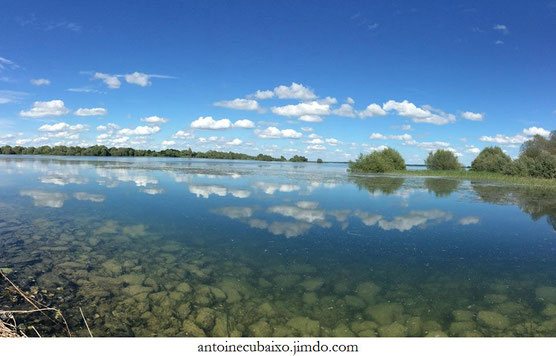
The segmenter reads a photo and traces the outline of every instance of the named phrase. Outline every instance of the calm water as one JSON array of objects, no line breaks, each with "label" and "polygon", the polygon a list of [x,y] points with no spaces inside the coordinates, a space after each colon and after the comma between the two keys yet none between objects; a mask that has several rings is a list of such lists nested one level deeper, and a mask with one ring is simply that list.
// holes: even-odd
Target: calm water
[{"label": "calm water", "polygon": [[[142,159],[69,158],[0,156],[0,268],[36,299],[60,308],[76,335],[87,335],[78,307],[82,308],[94,336],[405,336],[556,336],[556,196],[521,187],[450,179],[348,175],[344,164],[309,164],[213,161],[152,158]],[[35,313],[20,320],[24,329],[33,325],[44,335],[65,335],[62,326]],[[0,310],[28,307],[1,282]]]}]

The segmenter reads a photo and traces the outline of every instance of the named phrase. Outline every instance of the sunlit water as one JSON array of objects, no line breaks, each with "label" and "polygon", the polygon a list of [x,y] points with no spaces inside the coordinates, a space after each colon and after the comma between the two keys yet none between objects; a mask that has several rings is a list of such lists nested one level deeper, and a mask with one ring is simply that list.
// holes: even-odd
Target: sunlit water
[{"label": "sunlit water", "polygon": [[[344,164],[308,164],[150,158],[73,158],[0,156],[0,266],[12,280],[37,300],[61,309],[75,335],[88,336],[79,308],[83,311],[94,336],[543,336],[556,336],[556,195],[521,187],[450,179],[349,175]],[[19,317],[26,334],[32,324],[44,335],[64,335],[63,326],[39,314]],[[0,309],[21,309],[29,306],[1,281]]]}]

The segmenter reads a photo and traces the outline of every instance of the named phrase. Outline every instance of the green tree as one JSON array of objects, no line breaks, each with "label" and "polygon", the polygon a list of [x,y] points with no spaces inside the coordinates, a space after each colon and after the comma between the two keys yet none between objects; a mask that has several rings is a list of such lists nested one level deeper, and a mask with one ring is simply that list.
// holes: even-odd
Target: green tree
[{"label": "green tree", "polygon": [[511,158],[506,154],[502,150],[500,147],[494,146],[496,147],[488,147],[484,148],[474,160],[471,164],[470,170],[475,171],[481,171],[497,173],[507,173],[511,172],[513,163]]},{"label": "green tree", "polygon": [[317,163],[324,163],[322,159],[320,158],[318,158],[316,162]]},{"label": "green tree", "polygon": [[366,172],[381,173],[399,170],[405,170],[406,168],[405,161],[395,149],[389,148],[380,151],[376,151],[367,155],[360,154],[356,161],[349,161],[349,168],[351,172]]},{"label": "green tree", "polygon": [[434,152],[429,152],[428,158],[424,161],[428,169],[433,170],[458,170],[462,168],[462,167],[454,153],[448,150],[440,149]]},{"label": "green tree", "polygon": [[291,159],[290,157],[290,162],[306,162],[309,160],[306,157],[302,156],[294,155]]}]

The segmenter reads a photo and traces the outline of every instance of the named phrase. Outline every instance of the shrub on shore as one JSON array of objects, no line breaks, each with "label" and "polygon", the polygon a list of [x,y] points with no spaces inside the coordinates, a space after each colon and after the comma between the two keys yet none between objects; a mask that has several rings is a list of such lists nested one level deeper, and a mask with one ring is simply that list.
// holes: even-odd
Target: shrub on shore
[{"label": "shrub on shore", "polygon": [[511,158],[506,154],[502,150],[500,147],[495,146],[493,147],[488,147],[484,148],[474,160],[471,164],[470,171],[480,171],[496,173],[501,173],[506,174],[511,173],[514,169],[514,167],[511,167],[513,163]]},{"label": "shrub on shore", "polygon": [[424,161],[428,169],[433,170],[458,170],[462,168],[462,166],[453,152],[446,150],[440,149],[434,152],[429,152],[428,158]]},{"label": "shrub on shore", "polygon": [[367,155],[360,154],[360,156],[354,161],[349,161],[349,170],[353,172],[364,172],[381,173],[402,170],[406,169],[405,161],[396,149],[387,148],[381,151],[376,151]]}]

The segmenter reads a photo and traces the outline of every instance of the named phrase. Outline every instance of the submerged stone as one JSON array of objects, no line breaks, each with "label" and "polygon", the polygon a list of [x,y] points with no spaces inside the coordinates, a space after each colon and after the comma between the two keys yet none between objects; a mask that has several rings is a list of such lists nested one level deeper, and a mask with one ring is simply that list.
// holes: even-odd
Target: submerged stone
[{"label": "submerged stone", "polygon": [[304,293],[302,297],[303,303],[310,305],[313,305],[318,303],[318,296],[314,293]]},{"label": "submerged stone", "polygon": [[545,315],[549,317],[551,317],[556,316],[556,305],[551,303],[550,303],[544,308],[545,309],[541,312]]},{"label": "submerged stone", "polygon": [[276,312],[270,303],[267,302],[262,304],[257,308],[257,313],[262,316],[270,318],[270,317],[274,316]]},{"label": "submerged stone", "polygon": [[383,303],[375,305],[369,307],[365,310],[365,314],[369,316],[379,324],[382,325],[388,325],[401,318],[403,311],[403,306],[399,304],[395,303]]},{"label": "submerged stone", "polygon": [[372,302],[374,301],[377,294],[381,291],[381,287],[372,282],[364,282],[359,284],[356,290],[356,294],[361,298],[368,302]]},{"label": "submerged stone", "polygon": [[556,303],[556,287],[548,286],[543,286],[542,287],[538,287],[535,291],[536,297],[547,302],[554,303]]},{"label": "submerged stone", "polygon": [[332,336],[337,337],[354,337],[355,335],[349,328],[347,325],[343,324],[339,324],[337,327],[332,330]]},{"label": "submerged stone", "polygon": [[487,303],[492,304],[500,304],[505,302],[508,298],[506,295],[498,294],[486,294],[484,298]]},{"label": "submerged stone", "polygon": [[323,279],[319,278],[313,278],[305,281],[301,283],[301,285],[305,290],[310,291],[310,292],[315,291],[322,287],[324,283]]},{"label": "submerged stone", "polygon": [[189,320],[185,320],[182,325],[182,331],[184,332],[185,336],[194,337],[204,337],[206,336],[205,332],[194,323],[193,322]]},{"label": "submerged stone", "polygon": [[371,330],[375,331],[378,327],[378,324],[372,321],[355,321],[350,324],[351,330],[352,330],[356,333],[358,333],[365,330]]},{"label": "submerged stone", "polygon": [[488,311],[479,311],[477,319],[482,325],[489,327],[497,329],[505,329],[510,326],[510,322],[508,318],[501,314],[496,312]]},{"label": "submerged stone", "polygon": [[320,325],[318,321],[312,320],[306,317],[296,317],[288,321],[286,325],[300,333],[300,336],[306,337],[311,336],[315,337],[320,335]]},{"label": "submerged stone", "polygon": [[449,329],[451,334],[457,336],[464,336],[465,333],[469,331],[474,331],[476,328],[476,324],[472,321],[455,321],[457,322],[452,322]]},{"label": "submerged stone", "polygon": [[402,337],[407,336],[407,327],[400,323],[396,321],[392,323],[392,324],[380,327],[379,326],[378,332],[379,336],[384,337]]},{"label": "submerged stone", "polygon": [[249,326],[249,331],[250,335],[257,337],[267,337],[272,336],[273,332],[272,328],[271,327],[267,322],[263,320],[260,320],[255,323]]},{"label": "submerged stone", "polygon": [[451,312],[455,321],[472,321],[473,319],[473,314],[471,311],[465,310],[455,310]]},{"label": "submerged stone", "polygon": [[215,318],[216,318],[214,310],[213,310],[209,308],[202,308],[198,310],[195,320],[196,325],[197,325],[207,331],[211,330],[213,327],[215,322]]},{"label": "submerged stone", "polygon": [[423,323],[420,317],[412,317],[407,320],[406,324],[407,330],[407,335],[410,336],[416,337],[424,335],[423,334]]},{"label": "submerged stone", "polygon": [[348,295],[344,297],[344,300],[347,306],[349,307],[357,310],[364,309],[366,305],[365,301],[359,297],[352,295]]}]

